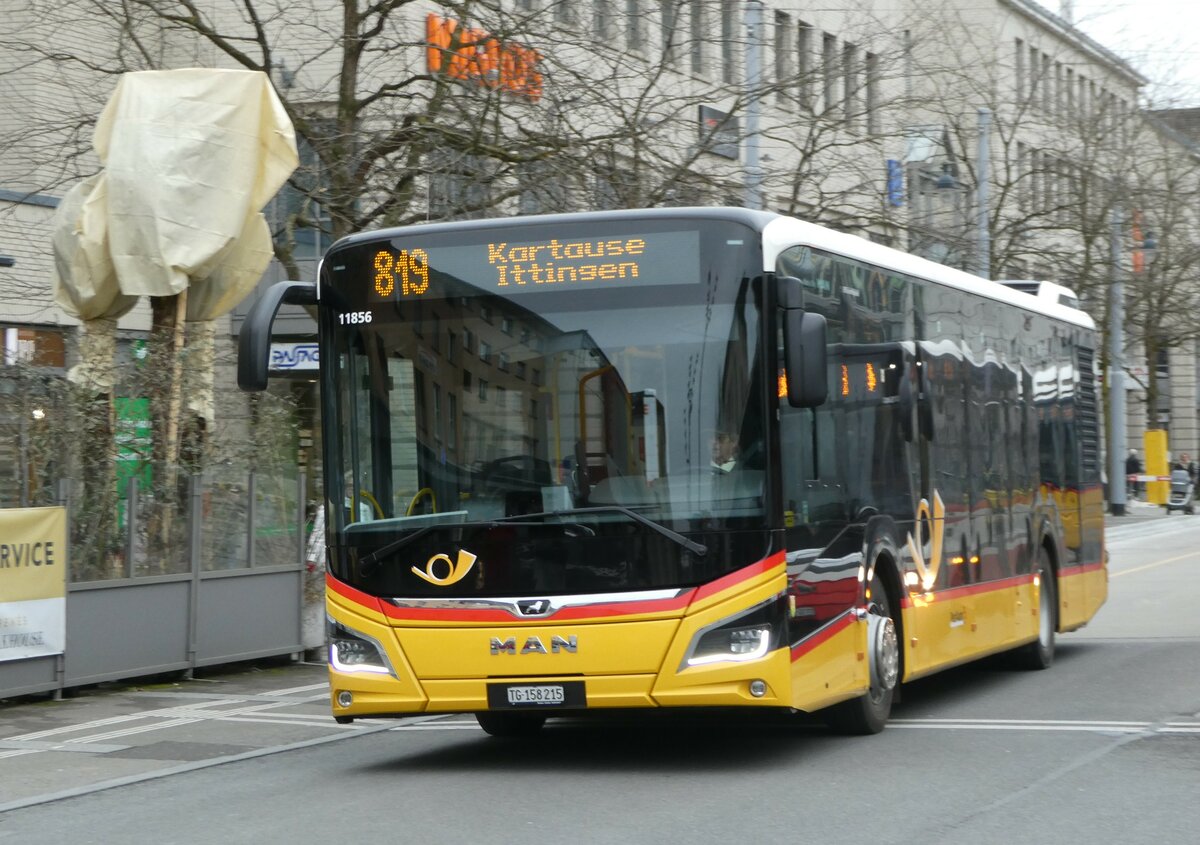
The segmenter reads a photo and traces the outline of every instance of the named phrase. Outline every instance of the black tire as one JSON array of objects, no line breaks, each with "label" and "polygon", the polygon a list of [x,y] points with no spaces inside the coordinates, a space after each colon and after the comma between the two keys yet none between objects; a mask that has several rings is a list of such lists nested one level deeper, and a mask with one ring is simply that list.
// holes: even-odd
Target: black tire
[{"label": "black tire", "polygon": [[[896,650],[890,672],[891,686],[877,685],[873,672],[870,689],[865,695],[835,705],[825,710],[822,714],[828,726],[835,732],[846,735],[869,735],[881,732],[888,721],[899,680],[899,644],[896,638],[898,630],[896,614],[881,577],[876,573],[870,582],[871,596],[869,614],[890,620],[892,644]],[[876,644],[869,642],[868,649],[874,649]]]},{"label": "black tire", "polygon": [[1053,663],[1057,622],[1057,593],[1054,573],[1049,561],[1049,556],[1044,547],[1039,552],[1033,571],[1040,583],[1038,614],[1038,639],[1017,649],[1013,654],[1018,667],[1033,670],[1047,670]]},{"label": "black tire", "polygon": [[480,727],[488,734],[494,737],[505,738],[514,738],[529,737],[537,734],[543,726],[546,720],[546,716],[539,713],[523,712],[506,712],[484,711],[475,714]]}]

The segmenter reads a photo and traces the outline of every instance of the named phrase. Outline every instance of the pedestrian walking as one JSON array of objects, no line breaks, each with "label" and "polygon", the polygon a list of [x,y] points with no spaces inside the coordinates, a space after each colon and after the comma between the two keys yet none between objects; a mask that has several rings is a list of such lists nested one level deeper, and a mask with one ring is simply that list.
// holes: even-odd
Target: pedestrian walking
[{"label": "pedestrian walking", "polygon": [[1136,449],[1131,449],[1126,460],[1127,489],[1129,498],[1136,498],[1140,496],[1142,491],[1142,483],[1129,477],[1140,475],[1142,471],[1142,464]]},{"label": "pedestrian walking", "polygon": [[1189,453],[1182,453],[1180,457],[1179,466],[1188,472],[1189,478],[1194,485],[1197,479],[1197,465],[1195,461],[1191,459]]}]

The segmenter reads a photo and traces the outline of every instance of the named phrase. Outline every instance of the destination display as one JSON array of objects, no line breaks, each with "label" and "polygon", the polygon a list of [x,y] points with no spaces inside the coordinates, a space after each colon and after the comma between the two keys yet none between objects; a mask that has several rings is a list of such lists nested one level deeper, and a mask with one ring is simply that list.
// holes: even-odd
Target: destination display
[{"label": "destination display", "polygon": [[439,282],[458,280],[485,291],[505,296],[536,291],[696,284],[701,282],[699,232],[658,232],[589,238],[557,237],[529,242],[497,238],[474,244],[436,246],[414,239],[396,240],[370,246],[372,275],[371,295],[375,301],[446,295],[447,291],[439,289]]}]

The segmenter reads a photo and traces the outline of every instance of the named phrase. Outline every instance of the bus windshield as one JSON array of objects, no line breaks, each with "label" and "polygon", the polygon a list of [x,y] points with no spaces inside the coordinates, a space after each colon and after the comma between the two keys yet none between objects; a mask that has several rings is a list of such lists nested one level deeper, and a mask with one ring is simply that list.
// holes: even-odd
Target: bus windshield
[{"label": "bus windshield", "polygon": [[[745,557],[708,551],[717,536],[744,530],[763,538],[766,394],[761,336],[761,286],[754,271],[755,233],[734,223],[667,220],[593,223],[583,230],[545,223],[439,232],[435,227],[335,249],[327,259],[328,309],[327,425],[333,425],[329,490],[335,542],[333,563],[352,584],[382,595],[515,595],[532,589],[589,592],[688,586],[720,574],[726,559],[745,565]],[[478,559],[469,576],[454,580],[458,548]]]}]

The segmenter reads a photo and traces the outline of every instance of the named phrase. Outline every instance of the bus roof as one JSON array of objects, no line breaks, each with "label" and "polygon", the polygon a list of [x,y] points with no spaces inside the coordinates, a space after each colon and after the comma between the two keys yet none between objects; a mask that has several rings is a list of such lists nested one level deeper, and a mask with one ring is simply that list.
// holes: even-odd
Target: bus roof
[{"label": "bus roof", "polygon": [[340,239],[329,250],[395,237],[455,231],[522,228],[527,226],[578,223],[593,220],[597,222],[635,218],[711,219],[740,223],[763,233],[764,271],[773,271],[780,252],[799,243],[1002,302],[1092,330],[1096,325],[1085,312],[1011,288],[996,282],[848,234],[780,214],[737,207],[709,207],[705,206],[610,210],[427,223],[361,232]]},{"label": "bus roof", "polygon": [[1095,330],[1095,323],[1085,312],[966,272],[875,243],[863,238],[785,216],[777,216],[763,229],[764,247],[764,269],[773,269],[779,253],[797,242],[880,267],[979,295],[1082,327]]}]

